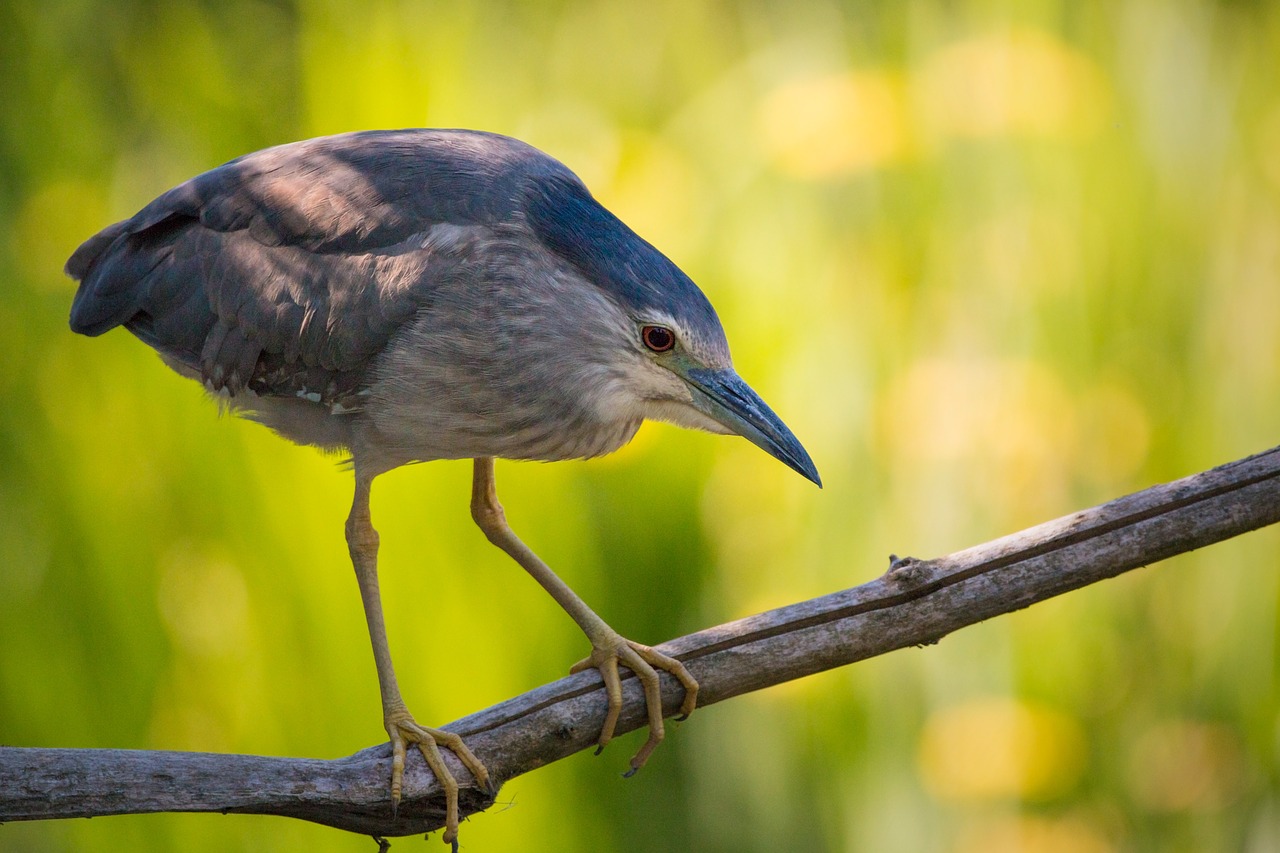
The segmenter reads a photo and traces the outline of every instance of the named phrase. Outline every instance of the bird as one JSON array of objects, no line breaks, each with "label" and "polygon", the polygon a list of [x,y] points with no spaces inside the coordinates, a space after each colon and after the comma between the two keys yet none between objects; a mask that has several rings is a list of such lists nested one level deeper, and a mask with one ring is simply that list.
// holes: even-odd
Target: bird
[{"label": "bird", "polygon": [[444,841],[457,849],[459,783],[441,758],[441,747],[453,751],[481,789],[497,793],[486,767],[456,734],[418,724],[401,697],[387,641],[376,570],[379,539],[370,516],[370,489],[377,476],[407,464],[449,459],[473,459],[471,514],[484,535],[536,579],[584,632],[592,649],[570,672],[598,669],[608,702],[596,752],[612,739],[622,705],[619,666],[631,669],[644,687],[649,734],[624,776],[638,771],[665,736],[658,670],[673,674],[684,690],[680,719],[695,710],[699,685],[680,661],[618,634],[515,535],[496,494],[494,459],[554,461],[597,457],[625,446],[646,419],[743,437],[820,487],[819,473],[798,438],[734,370],[723,326],[707,297],[680,268],[603,206],[569,168],[533,146],[501,134],[463,129],[364,130],[277,145],[229,161],[164,192],[132,216],[92,235],[71,254],[64,271],[78,283],[70,311],[70,330],[92,337],[123,326],[180,375],[197,381],[227,409],[264,425],[289,441],[344,454],[354,475],[354,495],[344,528],[375,659],[383,716],[391,747],[390,808],[399,805],[408,750],[415,745],[447,795]]}]

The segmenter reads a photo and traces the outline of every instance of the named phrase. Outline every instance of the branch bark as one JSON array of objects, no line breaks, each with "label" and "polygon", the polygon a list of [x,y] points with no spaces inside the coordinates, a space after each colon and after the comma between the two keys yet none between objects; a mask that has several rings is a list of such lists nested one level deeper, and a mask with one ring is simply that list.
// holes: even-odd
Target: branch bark
[{"label": "branch bark", "polygon": [[[1280,521],[1280,447],[935,560],[896,559],[884,576],[860,586],[715,627],[668,642],[659,648],[683,661],[701,684],[700,706],[905,647],[933,643],[954,630],[1169,557]],[[428,832],[443,826],[443,794],[420,760],[406,768],[404,798],[395,816],[388,805],[389,747],[383,743],[342,759],[326,760],[155,751],[0,748],[0,822],[172,811],[270,814],[299,818],[361,833],[396,836]],[[559,680],[445,726],[463,736],[497,780],[506,780],[592,746],[604,718],[605,703],[599,675],[587,671]],[[644,725],[644,705],[638,682],[627,672],[619,734]],[[473,786],[463,791],[462,814],[480,812],[492,802]],[[677,710],[681,691],[672,677],[662,674],[668,716]],[[471,779],[447,751],[445,757],[460,780]]]}]

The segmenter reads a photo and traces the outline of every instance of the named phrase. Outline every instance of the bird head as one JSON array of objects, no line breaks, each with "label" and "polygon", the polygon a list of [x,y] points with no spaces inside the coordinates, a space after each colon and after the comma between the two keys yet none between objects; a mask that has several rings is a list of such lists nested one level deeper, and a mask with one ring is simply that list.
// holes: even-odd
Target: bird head
[{"label": "bird head", "polygon": [[821,487],[817,469],[798,439],[755,391],[734,370],[722,325],[704,293],[672,262],[597,202],[577,178],[566,170],[540,182],[526,210],[528,224],[547,247],[575,265],[585,278],[605,293],[627,318],[620,354],[629,391],[639,400],[642,416],[693,428],[743,437]]},{"label": "bird head", "polygon": [[649,313],[636,320],[636,337],[640,345],[640,355],[652,365],[652,395],[647,401],[648,417],[721,434],[735,434],[745,438],[819,486],[821,481],[813,462],[797,438],[756,392],[736,373],[728,356],[728,348],[718,321],[710,328],[699,330],[675,317]]}]

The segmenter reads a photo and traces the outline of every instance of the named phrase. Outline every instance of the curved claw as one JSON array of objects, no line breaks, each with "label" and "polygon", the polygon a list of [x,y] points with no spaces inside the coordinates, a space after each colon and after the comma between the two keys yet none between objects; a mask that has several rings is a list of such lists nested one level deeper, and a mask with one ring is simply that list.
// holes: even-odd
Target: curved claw
[{"label": "curved claw", "polygon": [[678,679],[686,691],[678,719],[687,719],[696,706],[698,684],[681,662],[649,647],[614,634],[599,640],[593,639],[593,649],[590,656],[571,667],[570,672],[575,673],[591,668],[598,669],[604,682],[608,702],[608,711],[598,740],[597,755],[613,737],[622,707],[622,689],[618,667],[620,663],[635,672],[643,688],[648,712],[649,738],[630,760],[630,769],[623,775],[629,778],[643,766],[665,736],[659,677],[656,668],[668,672]]},{"label": "curved claw", "polygon": [[440,751],[441,746],[453,751],[475,780],[476,784],[491,794],[497,793],[495,787],[485,767],[456,733],[420,726],[406,709],[388,714],[385,724],[392,745],[392,769],[391,792],[393,815],[397,808],[402,795],[404,769],[408,744],[415,744],[446,794],[446,824],[442,839],[456,852],[458,848],[459,805],[458,798],[460,788],[456,778],[446,765]]}]

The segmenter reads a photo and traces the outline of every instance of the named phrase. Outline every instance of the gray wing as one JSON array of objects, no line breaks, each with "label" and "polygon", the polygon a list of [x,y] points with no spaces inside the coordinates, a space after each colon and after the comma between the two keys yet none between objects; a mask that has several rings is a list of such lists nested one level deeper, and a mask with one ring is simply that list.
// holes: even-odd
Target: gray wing
[{"label": "gray wing", "polygon": [[215,388],[235,394],[245,387],[266,394],[318,393],[333,400],[353,391],[396,330],[430,302],[434,285],[472,247],[467,235],[518,220],[526,185],[551,175],[573,177],[563,166],[532,148],[509,138],[476,132],[421,130],[348,134],[266,149],[207,172],[165,193],[129,220],[112,225],[84,243],[69,259],[66,273],[81,282],[71,309],[72,330],[94,336],[120,325]]}]

